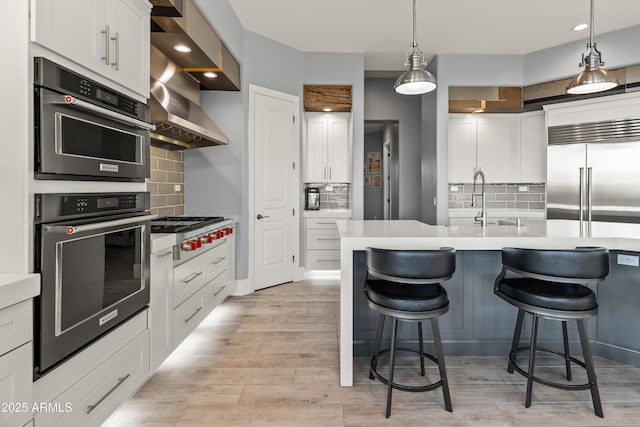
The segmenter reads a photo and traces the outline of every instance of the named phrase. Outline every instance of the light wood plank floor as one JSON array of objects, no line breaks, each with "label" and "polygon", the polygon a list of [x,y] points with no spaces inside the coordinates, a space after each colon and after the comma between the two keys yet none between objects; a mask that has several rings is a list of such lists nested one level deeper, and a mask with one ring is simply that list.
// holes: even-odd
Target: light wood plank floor
[{"label": "light wood plank floor", "polygon": [[[556,426],[635,426],[640,425],[640,369],[602,358],[595,358],[605,419],[594,416],[589,391],[569,392],[534,384],[532,408],[524,408],[525,381],[521,375],[506,373],[507,357],[446,357],[454,413],[445,412],[440,389],[425,393],[394,392],[391,419],[384,419],[386,387],[368,379],[368,358],[355,359],[354,388],[340,388],[338,376],[337,320],[338,316],[338,286],[337,282],[303,281],[266,289],[244,297],[232,297],[216,309],[203,323],[171,356],[132,399],[120,408],[105,425],[109,427],[124,426],[373,426],[381,425],[416,426],[514,426],[533,425]],[[562,359],[539,357],[536,374],[560,378],[563,372]],[[415,358],[402,358],[398,376],[416,375]],[[573,371],[576,381],[584,381],[586,377],[577,366]],[[429,368],[428,376],[437,377],[437,368]]]}]

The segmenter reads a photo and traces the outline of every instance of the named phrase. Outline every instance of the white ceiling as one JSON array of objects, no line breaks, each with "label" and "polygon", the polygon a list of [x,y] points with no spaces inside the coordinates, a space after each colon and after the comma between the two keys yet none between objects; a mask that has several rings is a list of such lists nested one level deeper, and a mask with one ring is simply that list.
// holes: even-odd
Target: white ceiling
[{"label": "white ceiling", "polygon": [[[365,70],[401,70],[412,40],[412,0],[229,0],[242,24],[246,29],[302,51],[313,52],[358,52],[365,53]],[[589,22],[589,0],[417,0],[417,24],[418,44],[429,59],[436,54],[524,54],[576,40],[588,41],[589,29],[579,32],[570,30],[575,24]],[[595,34],[603,33],[640,24],[640,0],[595,0]]]}]

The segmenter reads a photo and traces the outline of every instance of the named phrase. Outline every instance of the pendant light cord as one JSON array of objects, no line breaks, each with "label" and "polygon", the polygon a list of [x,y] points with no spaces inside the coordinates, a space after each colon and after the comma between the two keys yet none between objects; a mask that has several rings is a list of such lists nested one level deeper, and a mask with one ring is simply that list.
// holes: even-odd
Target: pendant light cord
[{"label": "pendant light cord", "polygon": [[594,0],[591,0],[590,3],[590,47],[593,47],[594,43]]},{"label": "pendant light cord", "polygon": [[[413,40],[412,47],[417,47],[416,40],[416,0],[413,0]],[[592,0],[591,0],[592,2],[594,1]]]}]

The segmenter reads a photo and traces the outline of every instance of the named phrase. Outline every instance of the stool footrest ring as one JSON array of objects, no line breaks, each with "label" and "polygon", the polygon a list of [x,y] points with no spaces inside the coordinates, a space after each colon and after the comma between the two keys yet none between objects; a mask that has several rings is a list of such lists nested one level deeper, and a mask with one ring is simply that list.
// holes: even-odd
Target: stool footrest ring
[{"label": "stool footrest ring", "polygon": [[[593,387],[593,383],[577,384],[566,384],[555,382],[538,377],[532,375],[532,380],[538,383],[555,388],[565,390],[588,390]],[[516,362],[517,354],[522,350],[531,350],[531,347],[520,347],[514,352],[510,352],[509,359],[516,371],[525,377],[528,377],[528,372],[520,367]],[[586,369],[585,363],[569,355],[569,360],[585,369]],[[558,355],[564,357],[564,353],[537,348],[536,352],[543,352]]]},{"label": "stool footrest ring", "polygon": [[[438,381],[424,386],[413,386],[405,385],[394,382],[391,383],[391,387],[402,391],[413,392],[421,392],[434,390],[442,386],[444,382],[442,378]],[[389,380],[377,372],[377,364],[379,356],[385,353],[389,353],[390,349],[387,348],[379,351],[377,357],[376,355],[372,356],[370,365],[371,367],[371,371],[375,377],[385,385],[389,385]],[[414,353],[431,360],[439,366],[438,359],[433,355],[413,349],[403,348],[396,347],[396,351],[402,351]]]}]

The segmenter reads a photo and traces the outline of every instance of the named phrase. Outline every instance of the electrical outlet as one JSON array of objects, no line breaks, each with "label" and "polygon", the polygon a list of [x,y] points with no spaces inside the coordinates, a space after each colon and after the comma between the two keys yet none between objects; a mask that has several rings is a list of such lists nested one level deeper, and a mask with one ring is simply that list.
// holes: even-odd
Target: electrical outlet
[{"label": "electrical outlet", "polygon": [[325,190],[327,192],[333,192],[334,189],[333,186],[330,185],[326,185]]},{"label": "electrical outlet", "polygon": [[526,186],[519,186],[518,189],[519,192],[528,192],[528,187]]},{"label": "electrical outlet", "polygon": [[457,192],[459,191],[458,186],[450,186],[450,191],[453,192]]},{"label": "electrical outlet", "polygon": [[175,184],[174,187],[174,191],[176,192],[180,192],[181,190],[181,184]]},{"label": "electrical outlet", "polygon": [[637,256],[618,254],[617,257],[617,263],[620,265],[624,265],[638,267],[639,265],[639,257]]}]

